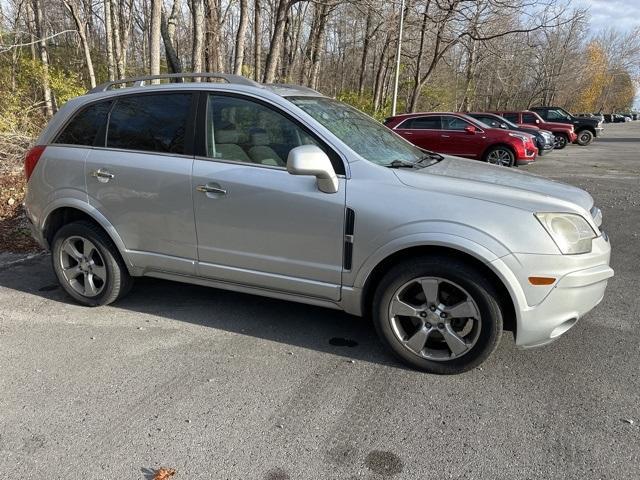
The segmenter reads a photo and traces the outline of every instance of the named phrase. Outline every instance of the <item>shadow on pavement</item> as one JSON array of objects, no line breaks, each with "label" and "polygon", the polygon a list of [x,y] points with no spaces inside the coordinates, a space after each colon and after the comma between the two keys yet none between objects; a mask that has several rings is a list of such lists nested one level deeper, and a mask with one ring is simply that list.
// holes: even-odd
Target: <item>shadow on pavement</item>
[{"label": "shadow on pavement", "polygon": [[[125,298],[105,308],[121,309],[209,327],[290,345],[343,356],[347,358],[405,368],[383,349],[369,320],[349,315],[344,312],[252,295],[150,278],[136,278],[134,288]],[[0,286],[66,304],[75,304],[59,286],[51,267],[50,256],[45,255],[0,270]]]}]

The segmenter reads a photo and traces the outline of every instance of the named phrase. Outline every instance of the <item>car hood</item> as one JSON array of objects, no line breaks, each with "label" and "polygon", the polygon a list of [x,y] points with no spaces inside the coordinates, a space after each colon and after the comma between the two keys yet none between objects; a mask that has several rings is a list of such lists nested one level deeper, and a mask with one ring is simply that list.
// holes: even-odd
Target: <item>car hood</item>
[{"label": "car hood", "polygon": [[473,198],[498,203],[532,211],[571,211],[580,213],[578,207],[589,212],[593,205],[593,199],[588,192],[573,186],[512,168],[501,167],[474,160],[470,160],[444,155],[444,159],[436,164],[420,169],[399,169],[395,170],[397,176],[402,183],[411,187]]},{"label": "car hood", "polygon": [[541,128],[548,129],[573,129],[573,125],[568,123],[554,122],[546,122],[545,120],[543,127]]}]

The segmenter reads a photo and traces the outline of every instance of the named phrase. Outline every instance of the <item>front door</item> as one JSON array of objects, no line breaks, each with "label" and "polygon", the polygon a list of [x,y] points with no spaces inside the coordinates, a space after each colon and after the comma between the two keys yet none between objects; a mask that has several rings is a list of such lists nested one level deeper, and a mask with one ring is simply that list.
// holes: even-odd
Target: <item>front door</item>
[{"label": "front door", "polygon": [[[447,150],[450,154],[466,158],[472,158],[479,159],[484,149],[485,140],[484,133],[470,123],[458,117],[446,115],[442,117],[442,134],[443,140],[448,146]],[[473,132],[465,130],[468,127],[473,127],[477,129]]]},{"label": "front door", "polygon": [[[195,158],[192,184],[198,244],[198,275],[222,281],[339,301],[342,270],[346,180],[340,177],[339,191],[332,195],[317,190],[315,177],[291,176],[286,170],[286,159],[291,148],[312,142],[327,151],[327,147],[293,120],[274,108],[244,97],[212,94],[208,98],[205,117],[206,127],[206,156]],[[337,173],[341,173],[339,159],[333,158]]]},{"label": "front door", "polygon": [[105,143],[104,136],[87,157],[85,171],[89,201],[115,228],[122,239],[134,264],[139,267],[194,275],[197,246],[192,206],[191,172],[194,158],[188,153],[189,145],[190,120],[193,108],[192,93],[154,94],[130,95],[118,98],[110,110]]}]

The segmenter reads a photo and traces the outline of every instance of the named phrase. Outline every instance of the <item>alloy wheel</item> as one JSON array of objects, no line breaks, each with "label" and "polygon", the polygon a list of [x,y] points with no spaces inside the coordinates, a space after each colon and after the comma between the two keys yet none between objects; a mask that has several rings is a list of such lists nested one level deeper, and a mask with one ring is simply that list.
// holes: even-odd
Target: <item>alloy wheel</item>
[{"label": "alloy wheel", "polygon": [[86,297],[95,297],[101,293],[105,286],[107,278],[107,272],[105,263],[101,254],[93,242],[81,236],[72,236],[65,239],[61,247],[59,255],[59,261],[64,279],[73,290]]},{"label": "alloy wheel", "polygon": [[503,166],[510,166],[512,161],[511,154],[509,151],[502,149],[496,149],[489,153],[487,157],[487,162],[493,164]]},{"label": "alloy wheel", "polygon": [[556,135],[554,139],[554,148],[561,149],[565,147],[567,143],[567,139],[562,135]]},{"label": "alloy wheel", "polygon": [[469,352],[478,341],[481,327],[481,317],[479,309],[475,301],[466,290],[452,281],[437,277],[420,277],[406,283],[396,290],[389,305],[389,320],[393,333],[407,350],[420,357],[436,361],[446,361],[461,357]]}]

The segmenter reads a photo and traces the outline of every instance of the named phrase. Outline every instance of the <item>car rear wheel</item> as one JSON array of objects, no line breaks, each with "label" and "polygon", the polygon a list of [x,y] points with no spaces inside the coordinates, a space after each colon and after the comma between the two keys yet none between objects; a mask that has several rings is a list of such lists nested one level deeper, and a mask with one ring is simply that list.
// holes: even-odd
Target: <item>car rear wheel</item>
[{"label": "car rear wheel", "polygon": [[55,234],[52,244],[52,258],[53,268],[62,287],[68,294],[78,302],[87,306],[94,306],[105,305],[113,302],[127,293],[132,285],[132,280],[114,244],[104,231],[92,223],[82,221],[68,224],[59,229]]},{"label": "car rear wheel", "polygon": [[496,146],[491,148],[486,152],[484,160],[488,163],[501,166],[510,167],[515,164],[515,156],[513,152],[508,148],[503,146]]},{"label": "car rear wheel", "polygon": [[586,146],[590,144],[593,140],[594,136],[592,132],[588,130],[584,130],[580,132],[579,131],[577,139],[577,143],[582,146]]},{"label": "car rear wheel", "polygon": [[567,146],[568,142],[568,138],[566,134],[559,133],[561,134],[555,134],[554,137],[554,148],[559,150],[563,149]]},{"label": "car rear wheel", "polygon": [[457,374],[475,368],[487,359],[495,349],[500,339],[503,323],[495,289],[485,275],[461,261],[455,259],[434,257],[425,257],[400,264],[388,272],[376,290],[373,308],[375,328],[383,343],[404,363],[414,368],[435,374]]}]

